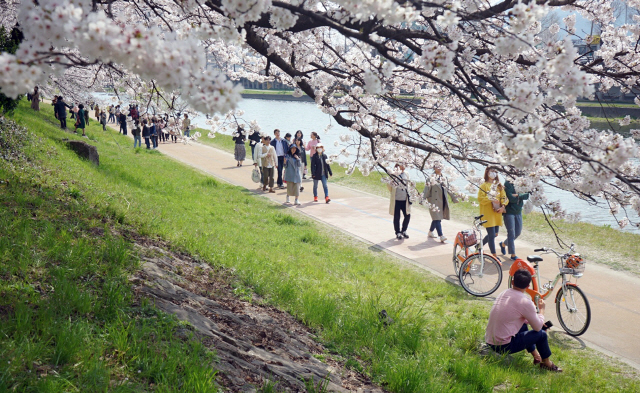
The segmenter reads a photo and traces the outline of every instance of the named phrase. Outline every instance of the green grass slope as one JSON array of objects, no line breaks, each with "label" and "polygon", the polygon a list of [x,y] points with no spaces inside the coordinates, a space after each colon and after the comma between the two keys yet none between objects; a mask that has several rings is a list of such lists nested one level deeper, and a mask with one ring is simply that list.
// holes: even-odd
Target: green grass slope
[{"label": "green grass slope", "polygon": [[[87,346],[113,347],[116,337],[122,336],[131,322],[143,324],[148,315],[113,311],[97,306],[107,300],[107,293],[127,294],[126,273],[136,266],[114,250],[106,254],[91,242],[106,241],[87,236],[77,251],[78,229],[107,219],[106,226],[126,225],[147,236],[164,238],[174,246],[213,265],[234,269],[238,280],[236,284],[238,295],[258,294],[268,302],[291,313],[316,330],[320,340],[337,355],[346,360],[347,366],[363,370],[390,391],[401,393],[443,391],[457,392],[522,391],[638,391],[640,384],[629,369],[587,349],[579,350],[555,335],[551,341],[555,359],[567,372],[556,376],[532,367],[530,358],[519,353],[510,359],[478,355],[490,304],[467,296],[462,290],[428,274],[403,265],[385,254],[377,253],[318,224],[237,187],[224,184],[161,155],[158,151],[133,150],[131,140],[110,131],[104,132],[92,123],[87,133],[100,152],[100,167],[79,159],[59,141],[70,135],[57,129],[50,107],[34,114],[23,101],[14,118],[37,135],[38,141],[28,154],[38,159],[39,169],[23,175],[18,169],[3,171],[3,179],[21,178],[19,187],[4,199],[22,201],[32,191],[61,190],[37,196],[38,204],[51,204],[51,214],[66,212],[56,202],[58,195],[89,220],[85,225],[74,219],[63,230],[26,228],[23,238],[50,239],[38,246],[9,236],[15,226],[35,225],[28,220],[34,202],[21,202],[19,213],[6,213],[2,222],[2,318],[0,358],[16,359],[9,364],[0,361],[0,379],[10,388],[17,375],[35,384],[39,379],[29,376],[25,368],[34,367],[33,358],[11,348],[19,346],[21,329],[34,324],[22,318],[23,309],[35,316],[42,308],[31,305],[19,291],[32,291],[36,274],[64,274],[70,293],[87,284],[89,300],[75,300],[62,310],[73,315],[57,319],[62,324],[74,320]],[[70,383],[79,383],[93,363],[106,358],[98,354],[77,365],[82,358],[76,353],[67,356]],[[110,353],[125,358],[132,378],[149,371],[145,367],[138,375],[140,355],[129,349]],[[47,326],[40,327],[41,335],[27,335],[34,342],[21,348],[56,347]],[[202,384],[205,377],[190,364],[176,371],[175,378],[187,383],[186,372]],[[60,288],[55,295],[33,290],[33,301],[56,303],[51,296],[75,299]],[[189,347],[188,360],[207,356],[196,343],[181,344]],[[378,312],[385,308],[395,322],[387,327],[379,322]],[[117,326],[118,335],[106,338],[100,325]],[[51,248],[56,250],[58,266],[46,266]],[[55,356],[38,355],[40,364],[54,365]],[[102,284],[108,271],[119,289]],[[128,243],[116,236],[110,241],[127,251]],[[167,363],[172,362],[174,354],[168,349],[162,354]],[[58,234],[69,241],[66,247],[58,246]],[[120,304],[126,310],[131,301],[123,297]],[[87,368],[74,376],[74,366]],[[101,365],[103,376],[112,366]],[[95,271],[85,271],[95,265]]]}]

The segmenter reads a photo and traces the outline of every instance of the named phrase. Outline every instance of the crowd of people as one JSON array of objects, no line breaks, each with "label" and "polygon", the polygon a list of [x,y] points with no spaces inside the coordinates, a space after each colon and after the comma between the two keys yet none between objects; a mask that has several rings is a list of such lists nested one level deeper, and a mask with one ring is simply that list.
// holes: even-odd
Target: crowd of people
[{"label": "crowd of people", "polygon": [[[274,138],[268,135],[261,136],[258,132],[253,132],[248,138],[250,143],[255,170],[259,172],[259,179],[260,187],[264,192],[275,193],[275,186],[279,189],[286,189],[286,203],[291,203],[292,197],[294,205],[300,205],[300,193],[305,190],[302,184],[302,180],[307,179],[309,164],[307,157],[307,151],[310,157],[310,174],[313,181],[313,201],[318,203],[318,183],[322,184],[324,192],[324,199],[327,204],[331,201],[328,190],[328,178],[333,175],[323,146],[320,142],[320,138],[316,132],[311,132],[311,140],[305,144],[303,132],[298,130],[293,137],[289,132],[281,138],[281,131],[277,129],[274,132]],[[244,144],[247,139],[244,129],[240,127],[234,136],[235,146],[234,155],[238,166],[242,166],[246,153]]]}]

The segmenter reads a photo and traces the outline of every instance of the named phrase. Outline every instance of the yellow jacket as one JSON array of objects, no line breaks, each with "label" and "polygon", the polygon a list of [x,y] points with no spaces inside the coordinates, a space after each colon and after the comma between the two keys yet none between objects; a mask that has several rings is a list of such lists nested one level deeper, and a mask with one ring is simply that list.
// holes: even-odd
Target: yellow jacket
[{"label": "yellow jacket", "polygon": [[[489,198],[488,194],[492,187],[493,183],[489,182],[485,182],[480,187],[478,194],[478,200],[480,207],[480,214],[485,216],[481,220],[487,220],[483,227],[491,227],[500,226],[503,224],[502,213],[498,213],[494,212],[491,200]],[[505,207],[508,203],[508,199],[503,187],[498,193],[498,199]]]}]

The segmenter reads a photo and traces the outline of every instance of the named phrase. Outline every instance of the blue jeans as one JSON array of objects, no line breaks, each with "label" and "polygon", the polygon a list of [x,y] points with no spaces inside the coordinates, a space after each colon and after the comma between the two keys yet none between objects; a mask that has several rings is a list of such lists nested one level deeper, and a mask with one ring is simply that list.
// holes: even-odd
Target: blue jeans
[{"label": "blue jeans", "polygon": [[507,239],[503,242],[508,244],[508,251],[511,255],[515,255],[515,240],[520,236],[522,229],[523,225],[522,216],[521,214],[516,215],[512,214],[503,215],[504,222],[507,232]]},{"label": "blue jeans", "polygon": [[134,136],[134,149],[136,146],[136,142],[138,147],[141,147],[141,137],[139,134],[138,136]]},{"label": "blue jeans", "polygon": [[542,359],[546,359],[550,357],[552,353],[548,344],[548,337],[546,331],[542,330],[538,331],[532,330],[528,330],[527,324],[524,324],[518,333],[514,336],[512,338],[510,343],[502,345],[496,345],[488,344],[493,350],[499,353],[516,353],[525,349],[530,353],[537,349]]},{"label": "blue jeans", "polygon": [[431,232],[436,229],[438,236],[443,236],[441,221],[442,220],[432,220],[429,232]]},{"label": "blue jeans", "polygon": [[190,130],[188,129],[184,131],[184,136],[189,137],[190,137]]},{"label": "blue jeans", "polygon": [[486,229],[488,234],[483,238],[483,245],[489,243],[489,247],[492,254],[496,254],[495,239],[497,237],[499,230],[499,226],[494,226],[496,227],[487,227]]},{"label": "blue jeans", "polygon": [[150,141],[149,137],[145,137],[145,139],[146,149],[150,149]]},{"label": "blue jeans", "polygon": [[313,193],[314,197],[317,197],[318,182],[321,181],[322,183],[323,188],[325,197],[328,197],[328,191],[327,180],[326,176],[322,176],[321,179],[313,179]]}]

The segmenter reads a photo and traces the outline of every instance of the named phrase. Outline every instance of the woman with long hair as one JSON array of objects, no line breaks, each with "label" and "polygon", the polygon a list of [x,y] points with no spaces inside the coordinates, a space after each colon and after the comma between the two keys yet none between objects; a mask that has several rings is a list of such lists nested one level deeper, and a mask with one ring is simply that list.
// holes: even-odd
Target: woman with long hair
[{"label": "woman with long hair", "polygon": [[505,192],[504,187],[500,182],[496,167],[487,167],[484,174],[484,178],[485,182],[480,186],[478,193],[478,201],[480,205],[480,213],[487,222],[483,224],[487,230],[487,234],[483,240],[483,244],[489,244],[490,252],[497,258],[495,239],[498,235],[499,228],[503,223],[502,215],[505,211],[505,207],[509,202]]}]

